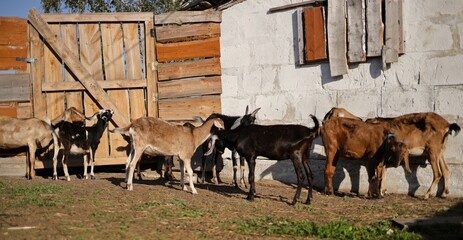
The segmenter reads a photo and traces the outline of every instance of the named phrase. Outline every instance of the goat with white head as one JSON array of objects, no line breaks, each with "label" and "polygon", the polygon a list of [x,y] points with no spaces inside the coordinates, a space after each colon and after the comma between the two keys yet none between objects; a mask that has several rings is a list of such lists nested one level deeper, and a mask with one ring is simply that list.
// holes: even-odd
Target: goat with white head
[{"label": "goat with white head", "polygon": [[[63,146],[64,150],[62,161],[64,173],[67,181],[70,181],[67,165],[67,159],[70,154],[83,154],[84,158],[84,171],[83,178],[88,179],[87,170],[89,161],[88,160],[88,156],[90,156],[90,161],[91,169],[90,174],[92,179],[95,179],[94,172],[94,157],[102,136],[106,128],[114,113],[112,109],[102,110],[96,112],[93,116],[86,118],[88,121],[98,120],[94,125],[87,127],[80,122],[74,122],[62,121],[55,125],[56,131]],[[56,163],[54,163],[54,171],[53,178],[57,180]]]}]

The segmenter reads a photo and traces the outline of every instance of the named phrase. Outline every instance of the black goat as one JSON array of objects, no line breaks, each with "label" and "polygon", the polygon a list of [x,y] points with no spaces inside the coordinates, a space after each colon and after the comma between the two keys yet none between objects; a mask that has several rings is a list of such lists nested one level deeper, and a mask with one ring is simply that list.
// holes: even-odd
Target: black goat
[{"label": "black goat", "polygon": [[267,125],[269,126],[255,125],[243,126],[233,130],[222,130],[217,133],[218,138],[228,145],[232,145],[239,155],[245,158],[249,167],[249,179],[250,189],[247,199],[252,201],[254,198],[255,190],[254,175],[257,156],[261,156],[276,160],[284,160],[289,159],[293,162],[297,178],[297,191],[291,204],[294,205],[300,197],[301,190],[304,180],[303,167],[308,180],[309,189],[309,193],[305,204],[310,204],[310,199],[312,195],[312,181],[313,177],[308,156],[308,152],[312,144],[313,139],[316,137],[319,129],[319,123],[316,116],[310,115],[315,125],[312,129],[301,125]]},{"label": "black goat", "polygon": [[[72,122],[62,121],[54,126],[58,134],[59,139],[64,149],[62,160],[65,176],[67,181],[70,181],[70,179],[67,167],[67,161],[69,154],[84,154],[84,171],[83,178],[88,179],[87,170],[89,161],[88,160],[87,153],[90,157],[91,170],[90,174],[92,179],[95,179],[94,172],[94,156],[100,142],[101,137],[114,113],[113,110],[107,109],[109,110],[101,110],[86,120],[92,120],[97,119],[97,122],[92,126],[87,127],[82,124],[82,122]],[[57,179],[57,176],[53,176],[54,179]],[[56,168],[56,164],[54,164],[54,168]]]},{"label": "black goat", "polygon": [[[256,117],[255,117],[260,108],[255,109],[252,113],[247,114],[249,109],[247,105],[246,108],[245,115],[241,116],[231,116],[215,113],[211,114],[206,120],[198,119],[198,120],[203,122],[213,118],[220,118],[224,123],[224,128],[228,130],[232,130],[237,128],[241,126],[247,126],[255,123]],[[212,181],[216,184],[221,181],[216,169],[218,159],[222,154],[226,147],[232,151],[231,155],[233,166],[233,184],[238,188],[237,173],[237,166],[236,151],[233,145],[225,143],[219,140],[220,141],[215,141],[214,149],[212,153],[212,172],[213,176]],[[244,173],[245,167],[244,158],[240,156],[240,183],[247,187],[244,180]],[[205,178],[205,174],[206,156],[202,156],[201,173],[200,183],[204,183]],[[209,140],[202,145],[203,152],[207,152],[209,148]]]}]

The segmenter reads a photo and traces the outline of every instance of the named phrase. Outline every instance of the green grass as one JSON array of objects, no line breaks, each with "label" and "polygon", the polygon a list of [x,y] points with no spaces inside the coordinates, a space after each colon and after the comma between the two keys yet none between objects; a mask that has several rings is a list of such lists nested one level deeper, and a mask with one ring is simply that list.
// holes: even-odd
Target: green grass
[{"label": "green grass", "polygon": [[31,205],[41,207],[51,207],[62,206],[64,200],[58,197],[65,189],[52,183],[44,185],[36,185],[32,184],[28,186],[20,186],[8,187],[8,184],[0,180],[0,194],[4,196],[8,196],[8,199],[13,200],[8,202],[6,206],[3,207],[7,207],[13,208],[18,206]]},{"label": "green grass", "polygon": [[346,220],[331,222],[325,225],[309,221],[294,221],[285,218],[271,217],[260,217],[260,218],[240,220],[241,221],[236,222],[237,230],[242,233],[259,233],[268,236],[281,236],[304,237],[310,237],[336,239],[360,240],[363,239],[421,239],[420,235],[412,233],[394,230],[392,230],[390,222],[380,222],[370,226],[359,227],[351,225]]}]

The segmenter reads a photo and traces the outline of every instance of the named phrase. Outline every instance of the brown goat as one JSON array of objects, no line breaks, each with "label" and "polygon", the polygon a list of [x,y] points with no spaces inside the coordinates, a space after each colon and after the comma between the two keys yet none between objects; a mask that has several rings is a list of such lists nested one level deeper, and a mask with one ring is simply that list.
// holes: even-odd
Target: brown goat
[{"label": "brown goat", "polygon": [[372,196],[373,181],[375,176],[375,169],[377,174],[377,184],[375,188],[375,194],[381,198],[381,187],[384,163],[391,158],[395,159],[396,166],[400,165],[401,161],[408,161],[408,153],[405,144],[398,142],[395,137],[389,134],[389,130],[384,125],[368,123],[355,119],[342,118],[335,118],[325,121],[321,130],[321,134],[326,154],[325,177],[325,184],[324,188],[325,194],[333,194],[332,180],[339,157],[344,157],[352,159],[367,160],[367,167],[369,186],[367,195]]},{"label": "brown goat", "polygon": [[[406,144],[411,155],[416,156],[426,156],[431,164],[433,175],[433,182],[423,198],[426,199],[433,193],[434,193],[438,183],[442,176],[444,177],[444,190],[441,197],[445,197],[449,193],[448,184],[448,167],[445,161],[444,156],[445,147],[447,140],[447,136],[453,132],[457,135],[461,128],[455,123],[451,124],[441,116],[432,112],[425,112],[421,113],[413,113],[404,115],[394,118],[378,118],[365,120],[369,122],[383,125],[391,131],[396,136],[398,140]],[[408,157],[405,163],[408,166]]]},{"label": "brown goat", "polygon": [[193,179],[193,171],[191,167],[191,159],[198,146],[211,136],[211,132],[215,131],[214,126],[218,129],[223,129],[223,121],[219,119],[210,119],[200,126],[192,128],[185,126],[169,123],[161,119],[150,117],[143,117],[133,121],[130,125],[123,128],[118,128],[110,131],[130,137],[131,147],[131,151],[127,159],[126,180],[128,190],[133,190],[133,176],[135,168],[142,155],[145,154],[152,156],[177,156],[180,160],[180,168],[181,176],[180,183],[183,190],[187,190],[184,184],[184,172],[185,164],[189,177],[189,184],[193,194],[197,194],[197,190],[194,188]]},{"label": "brown goat", "polygon": [[363,121],[361,118],[354,115],[346,110],[347,109],[334,107],[331,110],[326,113],[323,119],[323,123],[328,120],[331,119],[342,117],[347,118],[354,119],[358,120]]},{"label": "brown goat", "polygon": [[20,119],[4,116],[0,116],[0,148],[5,149],[11,149],[23,147],[28,147],[28,155],[26,159],[26,178],[31,179],[35,178],[35,171],[34,169],[36,157],[36,150],[48,147],[53,140],[54,150],[53,163],[56,164],[59,151],[59,143],[58,138],[50,124],[42,120],[36,118],[24,119]]}]

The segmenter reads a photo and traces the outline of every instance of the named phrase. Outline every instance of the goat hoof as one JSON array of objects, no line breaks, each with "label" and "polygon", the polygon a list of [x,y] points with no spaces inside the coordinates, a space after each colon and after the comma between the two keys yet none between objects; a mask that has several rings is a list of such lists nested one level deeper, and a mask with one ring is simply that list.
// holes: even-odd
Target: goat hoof
[{"label": "goat hoof", "polygon": [[66,176],[66,181],[71,181],[70,177],[68,176]]},{"label": "goat hoof", "polygon": [[58,180],[58,178],[55,174],[52,178],[52,180]]},{"label": "goat hoof", "polygon": [[88,175],[84,175],[83,178],[83,179],[87,180],[88,179]]},{"label": "goat hoof", "polygon": [[133,189],[133,185],[131,184],[127,184],[127,187],[126,187],[128,191],[132,191]]},{"label": "goat hoof", "polygon": [[193,192],[192,190],[192,194],[198,194],[197,190],[195,188]]},{"label": "goat hoof", "polygon": [[96,180],[96,177],[93,175],[91,175],[91,179],[94,180]]}]

